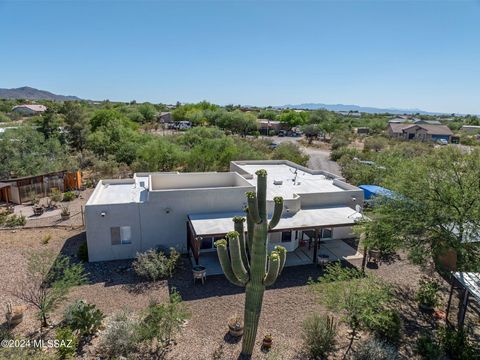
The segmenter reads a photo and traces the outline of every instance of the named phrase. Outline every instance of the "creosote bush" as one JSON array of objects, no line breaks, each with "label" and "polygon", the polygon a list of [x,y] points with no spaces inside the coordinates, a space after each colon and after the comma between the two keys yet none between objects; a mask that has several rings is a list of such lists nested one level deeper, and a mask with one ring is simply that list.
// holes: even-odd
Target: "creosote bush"
[{"label": "creosote bush", "polygon": [[152,281],[156,281],[163,278],[172,277],[179,263],[180,255],[174,248],[170,248],[170,254],[167,256],[164,252],[152,249],[142,253],[138,253],[133,263],[133,269],[137,275]]},{"label": "creosote bush", "polygon": [[138,333],[140,340],[151,340],[156,338],[159,343],[163,345],[168,345],[174,336],[180,329],[185,320],[190,317],[190,313],[183,302],[179,293],[174,290],[170,296],[168,303],[157,303],[153,302],[147,307],[139,324]]},{"label": "creosote bush", "polygon": [[326,358],[326,356],[334,350],[335,342],[336,344],[337,325],[332,317],[314,314],[306,319],[303,324],[302,335],[306,349],[312,359],[321,359]]}]

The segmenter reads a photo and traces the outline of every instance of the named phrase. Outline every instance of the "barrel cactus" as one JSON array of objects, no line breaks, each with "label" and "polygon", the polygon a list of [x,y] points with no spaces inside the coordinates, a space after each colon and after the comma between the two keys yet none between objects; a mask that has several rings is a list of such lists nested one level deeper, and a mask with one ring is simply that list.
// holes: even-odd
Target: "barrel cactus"
[{"label": "barrel cactus", "polygon": [[268,222],[266,193],[267,183],[267,171],[262,169],[257,171],[257,192],[246,192],[248,204],[246,208],[247,237],[244,229],[245,217],[233,217],[234,231],[227,234],[228,244],[227,249],[227,240],[223,239],[216,242],[217,252],[223,272],[229,281],[238,286],[246,286],[246,295],[244,313],[244,335],[242,345],[242,354],[251,356],[255,341],[265,288],[273,284],[283,269],[286,258],[286,248],[277,245],[269,255],[267,254],[268,232],[278,224],[283,210],[283,197],[274,197],[274,210],[272,218]]}]

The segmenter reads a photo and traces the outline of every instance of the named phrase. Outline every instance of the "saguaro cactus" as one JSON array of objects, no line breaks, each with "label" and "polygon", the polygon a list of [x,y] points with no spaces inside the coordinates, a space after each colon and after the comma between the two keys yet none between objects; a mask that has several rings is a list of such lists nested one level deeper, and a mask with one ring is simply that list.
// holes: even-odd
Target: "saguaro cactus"
[{"label": "saguaro cactus", "polygon": [[248,207],[245,209],[247,222],[247,239],[245,239],[244,223],[245,217],[233,217],[235,231],[227,234],[229,252],[227,248],[227,241],[223,239],[216,242],[217,251],[221,266],[228,280],[236,285],[245,286],[246,292],[244,315],[244,335],[242,345],[242,354],[251,355],[254,347],[265,287],[273,284],[283,269],[286,258],[286,248],[278,246],[267,256],[268,230],[272,229],[278,224],[283,210],[283,197],[274,197],[274,210],[272,218],[268,222],[267,211],[266,191],[267,185],[267,171],[262,169],[257,171],[257,192],[247,192]]}]

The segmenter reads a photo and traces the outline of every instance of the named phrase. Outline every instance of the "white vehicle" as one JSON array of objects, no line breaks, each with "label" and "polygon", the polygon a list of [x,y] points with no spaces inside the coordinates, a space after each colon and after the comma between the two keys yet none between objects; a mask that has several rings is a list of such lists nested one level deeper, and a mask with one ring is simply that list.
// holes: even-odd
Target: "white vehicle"
[{"label": "white vehicle", "polygon": [[437,142],[438,144],[443,145],[448,145],[448,141],[445,139],[438,139]]},{"label": "white vehicle", "polygon": [[176,128],[179,130],[183,130],[190,129],[192,127],[191,122],[187,121],[180,121],[176,123]]}]

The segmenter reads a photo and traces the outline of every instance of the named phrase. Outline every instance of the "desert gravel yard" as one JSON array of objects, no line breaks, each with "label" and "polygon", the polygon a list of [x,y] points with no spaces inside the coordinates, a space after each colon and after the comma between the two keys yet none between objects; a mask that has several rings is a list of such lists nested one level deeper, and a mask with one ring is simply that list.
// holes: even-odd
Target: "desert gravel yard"
[{"label": "desert gravel yard", "polygon": [[[56,311],[50,319],[53,326],[60,321],[64,306],[76,299],[83,299],[94,304],[107,315],[125,309],[136,313],[146,307],[151,299],[160,300],[167,299],[169,289],[175,288],[180,292],[192,315],[168,353],[167,359],[238,359],[242,343],[227,335],[227,319],[236,314],[243,316],[244,290],[231,284],[222,276],[208,277],[205,284],[193,284],[189,259],[183,258],[182,267],[172,279],[154,285],[142,282],[131,270],[131,261],[118,261],[86,264],[85,268],[89,275],[90,283],[73,289],[68,298]],[[286,268],[273,288],[266,291],[253,359],[304,359],[301,334],[301,324],[308,315],[327,311],[319,302],[318,295],[312,292],[307,283],[310,278],[315,279],[321,275],[321,270],[313,265]],[[4,319],[7,303],[22,304],[12,293],[21,278],[25,277],[26,256],[29,252],[44,248],[70,256],[73,261],[78,261],[76,254],[79,246],[86,238],[82,231],[57,228],[0,230],[0,280],[2,284],[0,291],[1,315]],[[412,345],[422,328],[432,328],[432,317],[421,314],[414,299],[414,292],[422,273],[419,268],[408,263],[403,255],[391,263],[381,263],[379,268],[366,270],[392,283],[396,292],[403,319],[404,334],[401,344],[401,352],[407,358],[413,358]],[[13,330],[17,336],[34,335],[39,325],[33,308],[28,308],[23,322]],[[341,359],[348,342],[348,329],[341,324],[337,350],[331,359]],[[273,336],[273,346],[271,352],[263,353],[260,349],[261,340],[266,333]],[[93,346],[87,346],[80,358],[95,359]],[[443,310],[448,297],[448,287],[445,281],[442,293]],[[50,236],[47,245],[42,240]]]}]

